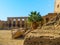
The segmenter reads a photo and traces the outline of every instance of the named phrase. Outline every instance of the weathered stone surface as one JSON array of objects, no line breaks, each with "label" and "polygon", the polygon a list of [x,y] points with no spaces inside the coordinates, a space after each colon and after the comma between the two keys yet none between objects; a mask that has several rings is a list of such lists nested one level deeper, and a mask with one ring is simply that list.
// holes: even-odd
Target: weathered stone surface
[{"label": "weathered stone surface", "polygon": [[59,42],[60,38],[60,31],[55,30],[57,31],[51,30],[37,30],[39,29],[32,31],[28,34],[27,34],[25,38],[24,45],[60,45],[60,40]]},{"label": "weathered stone surface", "polygon": [[42,29],[47,30],[60,30],[60,14],[58,14],[53,18],[49,21],[49,22],[44,24],[42,28]]}]

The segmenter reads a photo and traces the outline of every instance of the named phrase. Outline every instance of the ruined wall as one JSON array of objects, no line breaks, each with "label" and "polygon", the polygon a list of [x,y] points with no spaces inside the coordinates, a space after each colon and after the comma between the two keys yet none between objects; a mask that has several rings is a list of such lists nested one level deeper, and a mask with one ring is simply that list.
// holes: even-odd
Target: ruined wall
[{"label": "ruined wall", "polygon": [[57,16],[57,13],[48,13],[47,15],[43,16],[44,22],[44,24],[48,22],[56,16]]},{"label": "ruined wall", "polygon": [[8,17],[7,21],[8,23],[8,27],[11,28],[26,28],[27,26],[27,18],[29,17]]},{"label": "ruined wall", "polygon": [[0,29],[8,29],[8,26],[7,21],[0,21]]},{"label": "ruined wall", "polygon": [[3,27],[3,23],[4,22],[0,21],[0,29],[4,28]]}]

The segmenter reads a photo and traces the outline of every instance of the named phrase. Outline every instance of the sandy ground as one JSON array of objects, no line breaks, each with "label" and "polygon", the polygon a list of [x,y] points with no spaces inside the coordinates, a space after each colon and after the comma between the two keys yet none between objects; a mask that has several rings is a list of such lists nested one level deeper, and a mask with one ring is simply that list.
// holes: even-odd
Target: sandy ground
[{"label": "sandy ground", "polygon": [[12,39],[12,37],[11,30],[0,30],[0,45],[23,45],[23,43],[24,39]]}]

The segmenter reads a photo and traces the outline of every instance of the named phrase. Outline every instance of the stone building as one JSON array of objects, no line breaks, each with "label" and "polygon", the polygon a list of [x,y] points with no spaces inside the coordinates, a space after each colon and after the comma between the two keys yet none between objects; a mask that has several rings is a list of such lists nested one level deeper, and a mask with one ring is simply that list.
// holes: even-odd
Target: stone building
[{"label": "stone building", "polygon": [[44,20],[44,23],[46,23],[55,17],[55,16],[60,15],[60,0],[55,0],[54,5],[54,13],[48,13],[47,15],[43,16]]},{"label": "stone building", "polygon": [[55,0],[54,5],[54,13],[48,13],[47,15],[43,16],[44,20],[44,23],[46,23],[50,20],[54,18],[55,16],[60,15],[60,0]]},{"label": "stone building", "polygon": [[0,29],[7,29],[20,28],[27,28],[27,23],[28,17],[9,17],[8,16],[7,21],[0,21]]},{"label": "stone building", "polygon": [[54,13],[60,13],[60,0],[55,0],[55,8],[54,6],[55,10],[54,8]]},{"label": "stone building", "polygon": [[7,20],[8,24],[8,28],[26,28],[27,27],[27,23],[28,17],[8,17]]}]

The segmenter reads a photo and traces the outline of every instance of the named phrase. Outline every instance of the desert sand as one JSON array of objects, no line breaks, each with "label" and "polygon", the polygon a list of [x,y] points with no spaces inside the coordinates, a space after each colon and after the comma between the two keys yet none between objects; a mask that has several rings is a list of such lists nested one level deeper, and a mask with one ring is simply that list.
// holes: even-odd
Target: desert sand
[{"label": "desert sand", "polygon": [[0,30],[0,45],[23,45],[24,39],[12,39],[12,35],[11,30]]}]

